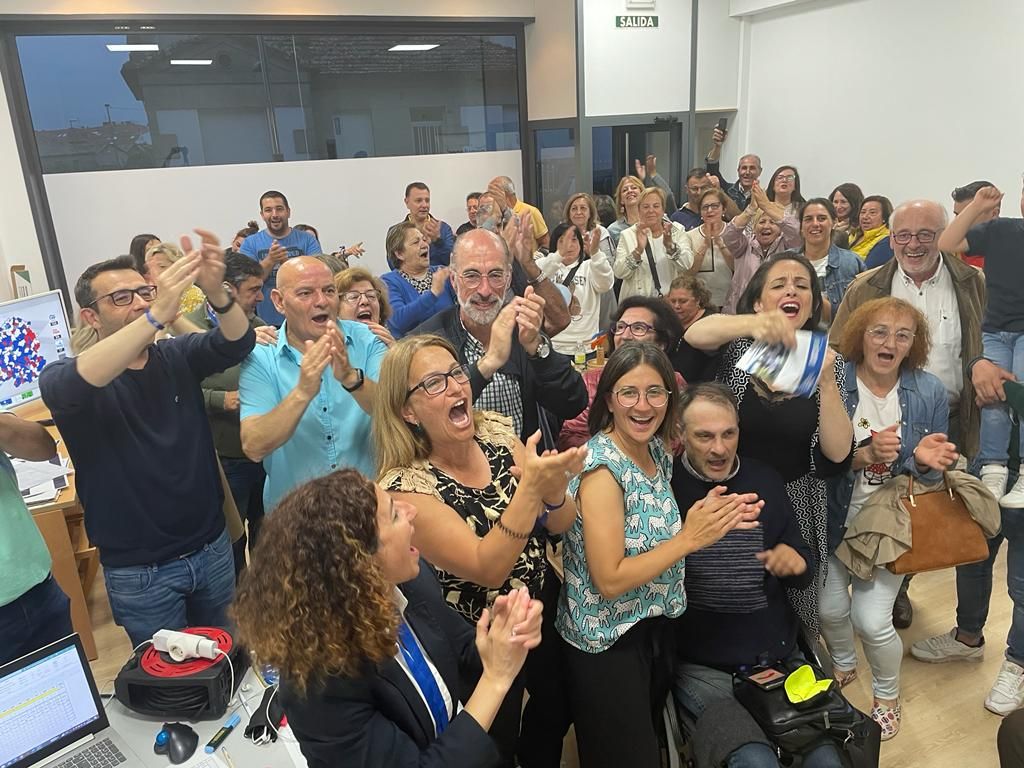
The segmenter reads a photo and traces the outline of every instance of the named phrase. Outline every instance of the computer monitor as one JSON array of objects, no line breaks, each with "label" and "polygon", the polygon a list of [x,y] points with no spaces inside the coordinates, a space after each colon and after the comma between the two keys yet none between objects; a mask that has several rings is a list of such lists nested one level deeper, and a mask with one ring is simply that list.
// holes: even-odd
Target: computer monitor
[{"label": "computer monitor", "polygon": [[58,289],[46,293],[38,294],[0,303],[0,406],[9,408],[36,399],[40,396],[38,381],[41,371],[48,363],[71,355],[70,333],[62,294]]}]

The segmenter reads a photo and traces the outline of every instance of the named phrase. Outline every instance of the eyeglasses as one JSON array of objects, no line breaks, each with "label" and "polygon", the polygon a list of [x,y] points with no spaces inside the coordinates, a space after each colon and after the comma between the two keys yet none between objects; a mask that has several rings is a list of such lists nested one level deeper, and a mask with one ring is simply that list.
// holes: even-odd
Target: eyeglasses
[{"label": "eyeglasses", "polygon": [[922,230],[915,232],[901,231],[893,234],[893,238],[895,242],[901,245],[909,244],[912,238],[916,237],[920,244],[930,244],[936,239],[938,232],[931,230]]},{"label": "eyeglasses", "polygon": [[349,304],[357,304],[361,297],[372,303],[380,302],[380,294],[375,290],[368,290],[364,291],[347,291],[341,295],[342,300]]},{"label": "eyeglasses", "polygon": [[723,207],[721,203],[716,202],[710,204],[702,205],[700,210],[703,212],[706,211],[712,211],[719,210]]},{"label": "eyeglasses", "polygon": [[628,329],[633,337],[640,338],[655,330],[653,326],[643,322],[626,323],[621,321],[614,325],[614,335],[621,335]]},{"label": "eyeglasses", "polygon": [[638,404],[642,395],[648,404],[655,409],[665,406],[668,401],[670,392],[665,388],[660,386],[650,386],[643,392],[636,387],[626,386],[614,391],[616,401],[623,407],[633,407]]},{"label": "eyeglasses", "polygon": [[776,176],[776,181],[790,182],[795,181],[796,176],[793,174],[787,174],[783,175]]},{"label": "eyeglasses", "polygon": [[463,366],[457,365],[446,373],[438,373],[429,375],[407,392],[407,398],[413,394],[417,389],[422,389],[429,396],[436,396],[445,392],[448,386],[448,379],[450,378],[458,384],[462,384],[468,381],[468,374]]},{"label": "eyeglasses", "polygon": [[[468,271],[457,275],[465,287],[471,290],[475,289],[480,286],[485,276],[475,271]],[[502,270],[494,270],[486,274],[487,281],[492,289],[500,289],[504,288],[508,273]]]},{"label": "eyeglasses", "polygon": [[127,306],[133,303],[136,294],[142,299],[147,302],[154,300],[157,294],[157,286],[153,285],[147,285],[132,289],[120,289],[98,297],[85,306],[92,307],[105,298],[110,298],[112,304],[116,306]]},{"label": "eyeglasses", "polygon": [[877,344],[883,344],[892,336],[894,336],[897,344],[903,346],[908,346],[912,344],[916,334],[906,330],[890,331],[886,326],[877,326],[866,330],[866,334]]}]

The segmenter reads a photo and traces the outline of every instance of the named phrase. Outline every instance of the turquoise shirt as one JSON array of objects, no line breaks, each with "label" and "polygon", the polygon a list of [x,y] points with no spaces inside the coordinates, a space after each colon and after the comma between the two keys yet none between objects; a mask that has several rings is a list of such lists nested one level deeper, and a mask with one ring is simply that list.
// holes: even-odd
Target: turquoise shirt
[{"label": "turquoise shirt", "polygon": [[[267,477],[264,492],[265,507],[268,514],[285,494],[305,481],[322,476],[342,467],[353,467],[372,479],[375,475],[375,458],[370,435],[370,416],[334,377],[331,365],[323,373],[319,392],[309,403],[290,439],[263,459]],[[302,353],[287,343],[287,324],[281,327],[276,345],[257,345],[241,365],[239,388],[241,404],[240,420],[270,412],[294,389],[299,379]],[[363,370],[365,378],[376,381],[387,348],[363,323],[339,320],[339,328],[345,339],[350,365]]]},{"label": "turquoise shirt", "polygon": [[0,450],[0,607],[9,604],[46,579],[51,569],[51,558],[44,540],[24,502],[18,487],[15,471],[7,454]]},{"label": "turquoise shirt", "polygon": [[[556,629],[569,644],[582,651],[598,653],[608,649],[624,634],[641,620],[657,616],[678,617],[685,611],[684,560],[678,561],[650,582],[610,600],[605,600],[593,583],[587,563],[584,545],[582,516],[578,513],[573,525],[565,535],[563,553],[564,583],[557,606]],[[682,523],[671,485],[672,459],[659,438],[653,438],[648,447],[658,469],[655,477],[650,478],[630,459],[622,453],[608,435],[602,432],[588,440],[589,453],[582,473],[570,482],[569,493],[577,495],[581,478],[589,472],[602,467],[608,469],[622,489],[625,512],[624,525],[625,535],[624,552],[627,557],[639,555],[652,549],[681,531]]]}]

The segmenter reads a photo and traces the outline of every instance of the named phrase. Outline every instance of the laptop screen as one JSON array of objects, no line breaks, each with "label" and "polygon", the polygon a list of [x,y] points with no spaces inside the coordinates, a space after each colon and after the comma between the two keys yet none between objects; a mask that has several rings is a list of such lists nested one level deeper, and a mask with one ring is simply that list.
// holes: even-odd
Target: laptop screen
[{"label": "laptop screen", "polygon": [[87,735],[106,728],[108,724],[77,635],[72,635],[0,668],[0,768],[13,768],[34,763]]}]

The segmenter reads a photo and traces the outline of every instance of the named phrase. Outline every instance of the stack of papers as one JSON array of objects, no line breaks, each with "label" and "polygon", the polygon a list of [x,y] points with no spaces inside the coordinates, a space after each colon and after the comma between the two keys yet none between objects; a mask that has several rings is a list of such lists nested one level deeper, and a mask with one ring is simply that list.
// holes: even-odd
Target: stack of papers
[{"label": "stack of papers", "polygon": [[68,485],[67,476],[73,471],[69,466],[69,460],[55,455],[51,460],[40,462],[33,462],[20,459],[12,459],[12,464],[16,472],[19,489],[26,504],[31,505],[51,502],[56,499],[60,491]]},{"label": "stack of papers", "polygon": [[790,349],[781,344],[770,344],[756,340],[736,363],[736,367],[758,378],[775,391],[788,393],[803,397],[813,396],[822,370],[828,346],[828,338],[824,333],[798,330],[796,334],[796,346]]}]

